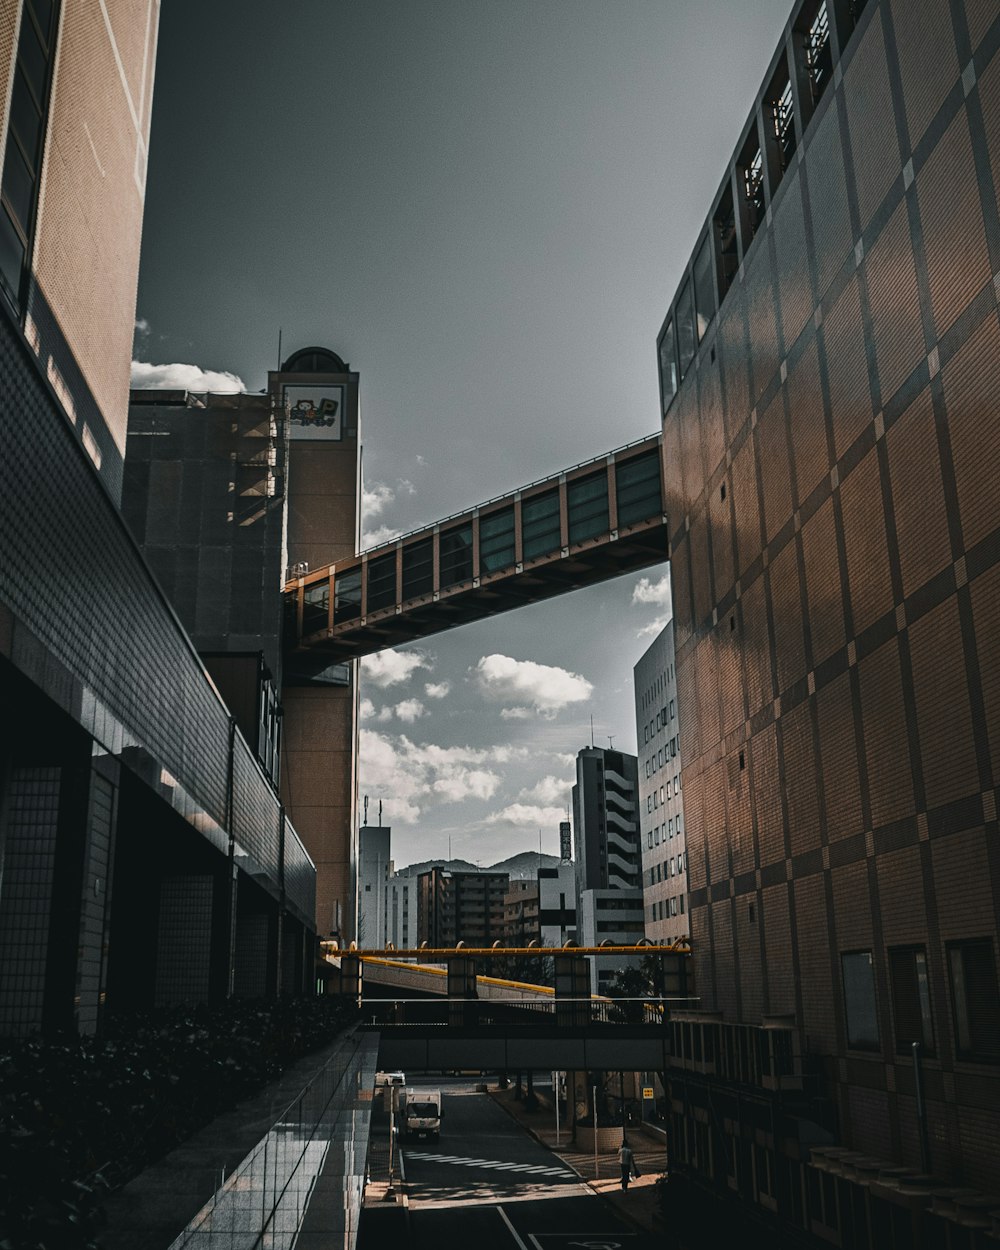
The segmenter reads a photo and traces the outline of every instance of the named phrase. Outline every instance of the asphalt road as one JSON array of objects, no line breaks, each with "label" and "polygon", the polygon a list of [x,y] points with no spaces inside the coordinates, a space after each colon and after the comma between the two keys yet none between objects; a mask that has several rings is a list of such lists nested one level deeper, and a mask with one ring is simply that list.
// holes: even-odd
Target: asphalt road
[{"label": "asphalt road", "polygon": [[478,1250],[653,1250],[656,1240],[624,1223],[609,1204],[589,1190],[563,1162],[529,1136],[485,1094],[476,1094],[472,1088],[424,1079],[418,1083],[444,1089],[442,1131],[439,1143],[422,1140],[404,1144],[402,1153],[410,1204],[412,1250],[452,1250],[471,1246]]}]

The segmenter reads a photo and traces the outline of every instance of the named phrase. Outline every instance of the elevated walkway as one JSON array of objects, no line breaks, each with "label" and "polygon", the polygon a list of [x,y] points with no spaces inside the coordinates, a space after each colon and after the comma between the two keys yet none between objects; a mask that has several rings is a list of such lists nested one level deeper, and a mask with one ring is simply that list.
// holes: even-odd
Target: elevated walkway
[{"label": "elevated walkway", "polygon": [[667,519],[664,513],[662,435],[657,434],[332,565],[301,572],[285,584],[287,663],[292,671],[306,675],[335,664],[666,561],[668,557]]}]

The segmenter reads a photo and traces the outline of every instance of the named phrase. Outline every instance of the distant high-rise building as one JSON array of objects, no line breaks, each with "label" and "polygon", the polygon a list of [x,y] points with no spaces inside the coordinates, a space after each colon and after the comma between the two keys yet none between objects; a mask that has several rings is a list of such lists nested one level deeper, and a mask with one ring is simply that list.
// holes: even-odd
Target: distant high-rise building
[{"label": "distant high-rise building", "polygon": [[436,867],[417,876],[418,940],[434,947],[454,947],[460,940],[468,947],[486,947],[504,939],[504,900],[509,884],[509,874],[493,872],[455,872]]},{"label": "distant high-rise building", "polygon": [[387,826],[365,826],[359,830],[357,940],[360,947],[380,948],[393,939],[389,936],[392,925],[392,902],[389,886],[394,867],[391,857],[391,829]]},{"label": "distant high-rise building", "polygon": [[639,841],[638,782],[636,757],[619,751],[588,746],[578,753],[576,764],[577,781],[572,790],[573,820],[576,843],[575,858],[578,894],[587,889],[634,889],[640,887],[641,863]]},{"label": "distant high-rise building", "polygon": [[643,890],[646,935],[659,944],[670,943],[689,936],[687,885],[682,794],[680,788],[681,766],[681,735],[677,710],[677,695],[672,622],[668,622],[635,666],[634,673]]}]

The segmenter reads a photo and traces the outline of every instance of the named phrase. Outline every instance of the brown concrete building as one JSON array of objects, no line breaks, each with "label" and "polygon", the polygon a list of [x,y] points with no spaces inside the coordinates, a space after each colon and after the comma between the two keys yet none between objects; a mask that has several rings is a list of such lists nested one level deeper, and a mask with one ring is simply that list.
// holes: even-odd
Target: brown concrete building
[{"label": "brown concrete building", "polygon": [[[926,1181],[902,1192],[889,1165],[996,1193],[1000,1188],[1000,1014],[997,967],[1000,872],[996,788],[1000,775],[1000,534],[997,504],[1000,472],[1000,12],[993,0],[801,0],[795,6],[659,337],[673,582],[692,936],[697,989],[707,1013],[676,1024],[678,1063],[689,1075],[672,1085],[674,1158],[691,1179],[840,1245],[905,1245],[932,1204]],[[833,1114],[806,1096],[810,1071],[823,1075]],[[801,1097],[798,1119],[774,1126],[778,1099]],[[960,1204],[927,1219],[939,1229],[965,1218]],[[779,1041],[786,1058],[747,1066],[738,1054],[774,1055]],[[819,1152],[824,1124],[828,1139],[856,1155]],[[745,1092],[720,1102],[720,1081]],[[699,1082],[712,1073],[714,1102]]]},{"label": "brown concrete building", "polygon": [[[319,933],[355,936],[357,901],[357,823],[358,661],[297,667],[293,655],[285,659],[282,683],[284,719],[282,795],[317,868],[316,925]],[[269,373],[269,392],[276,403],[288,412],[287,547],[289,567],[301,571],[357,554],[359,536],[359,375],[327,349],[305,348],[287,359],[278,373]],[[317,625],[329,619],[330,612],[361,614],[360,580],[341,579],[331,599],[327,582],[309,597],[303,609]]]},{"label": "brown concrete building", "polygon": [[513,947],[523,947],[533,940],[537,942],[540,938],[540,909],[539,886],[537,880],[511,880],[503,899],[504,916],[503,941],[505,945]]},{"label": "brown concrete building", "polygon": [[509,885],[509,874],[493,872],[457,872],[435,867],[417,877],[417,925],[418,941],[437,948],[454,947],[459,941],[470,947],[487,947],[504,939],[504,904]]}]

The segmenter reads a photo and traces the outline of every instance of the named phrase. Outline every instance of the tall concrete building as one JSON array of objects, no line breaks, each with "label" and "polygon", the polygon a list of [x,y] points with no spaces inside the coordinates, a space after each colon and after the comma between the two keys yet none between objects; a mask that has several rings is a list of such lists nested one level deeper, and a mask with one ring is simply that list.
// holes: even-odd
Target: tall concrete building
[{"label": "tall concrete building", "polygon": [[97,5],[15,0],[0,7],[0,386],[0,443],[8,470],[0,497],[0,705],[6,710],[0,733],[0,1032],[25,1033],[38,1028],[94,1030],[104,1010],[300,989],[311,979],[315,871],[260,759],[260,745],[243,734],[118,511],[126,437],[129,375],[158,14],[156,3]]},{"label": "tall concrete building", "polygon": [[[282,680],[282,701],[284,718],[282,796],[317,868],[316,931],[352,939],[356,929],[358,678],[358,661],[307,663],[291,652],[285,655]],[[274,403],[288,412],[287,559],[290,570],[314,568],[357,552],[360,532],[359,375],[331,350],[313,347],[294,352],[268,380],[268,389]],[[334,610],[341,616],[361,616],[362,605],[360,574],[341,578],[331,592],[328,582],[305,596],[300,619],[289,624],[307,630],[321,629],[332,621]]]},{"label": "tall concrete building", "polygon": [[[996,503],[1000,442],[1000,13],[994,0],[798,0],[772,59],[659,335],[664,441],[695,983],[707,1016],[678,1023],[675,1041],[685,1080],[672,1086],[673,1153],[678,1171],[719,1197],[740,1194],[751,1211],[841,1245],[890,1244],[871,1230],[899,1226],[958,1245],[973,1207],[933,1203],[923,1180],[906,1196],[891,1167],[995,1193],[1000,1187],[1000,1004],[997,979],[1000,888],[996,787],[1000,771],[1000,533]],[[786,1058],[755,1076],[735,1057],[737,1045]],[[806,1098],[808,1071],[823,1073],[831,1111]],[[850,1156],[822,1151],[820,1126]]]},{"label": "tall concrete building", "polygon": [[395,939],[391,938],[393,909],[389,883],[393,876],[394,865],[391,856],[391,829],[387,826],[371,826],[363,825],[359,831],[359,851],[357,864],[358,904],[357,939],[359,946],[379,949]]},{"label": "tall concrete building", "polygon": [[659,944],[668,944],[689,936],[683,798],[680,787],[681,765],[681,736],[677,705],[677,691],[672,622],[668,622],[635,666],[634,673],[643,890],[646,935]]},{"label": "tall concrete building", "polygon": [[575,860],[578,894],[587,889],[639,888],[641,869],[639,843],[638,782],[636,757],[619,751],[590,747],[578,751],[576,763],[576,783],[572,789],[573,829],[575,840]]},{"label": "tall concrete building", "polygon": [[502,872],[459,872],[435,867],[416,877],[417,899],[418,940],[436,948],[453,947],[460,941],[468,947],[490,947],[495,941],[504,941],[504,899],[509,886],[509,875]]}]

